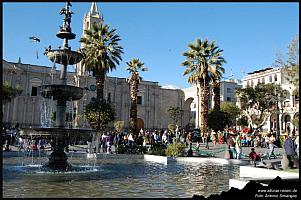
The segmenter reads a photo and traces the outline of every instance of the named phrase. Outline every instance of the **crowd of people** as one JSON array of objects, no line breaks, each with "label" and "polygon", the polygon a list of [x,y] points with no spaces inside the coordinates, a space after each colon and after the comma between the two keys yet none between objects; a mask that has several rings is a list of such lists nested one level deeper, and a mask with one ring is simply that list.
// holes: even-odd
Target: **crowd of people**
[{"label": "crowd of people", "polygon": [[11,147],[14,146],[18,147],[18,150],[21,151],[29,151],[34,150],[32,151],[44,150],[46,146],[49,146],[51,149],[50,141],[48,141],[45,139],[34,139],[22,138],[17,135],[17,130],[15,129],[6,129],[3,134],[2,138],[3,142],[3,146],[2,147],[4,151],[10,151],[12,150]]},{"label": "crowd of people", "polygon": [[[99,145],[99,151],[108,153],[112,153],[112,145],[114,145],[116,149],[120,145],[124,144],[125,145],[131,146],[135,144],[144,146],[158,144],[162,144],[167,145],[180,142],[192,148],[192,142],[196,143],[196,150],[200,150],[202,142],[205,146],[205,149],[209,149],[209,142],[214,146],[222,144],[226,144],[230,155],[230,159],[241,159],[243,154],[242,147],[253,147],[251,153],[254,158],[254,148],[265,148],[269,150],[267,157],[270,159],[276,157],[274,152],[275,148],[279,147],[280,142],[275,137],[275,133],[263,134],[258,131],[241,130],[237,131],[229,129],[219,130],[216,132],[211,129],[202,134],[197,130],[189,130],[178,128],[173,132],[167,129],[141,129],[136,137],[131,131],[122,131],[118,132],[114,131],[108,131],[103,133],[99,139],[98,143],[92,142],[92,140],[87,140],[83,143],[76,141],[69,142],[69,145],[80,144],[88,144],[87,152],[91,153],[96,151],[96,145]],[[2,136],[5,152],[10,150],[10,145],[18,146],[20,150],[43,150],[46,146],[50,146],[51,151],[51,141],[43,139],[36,140],[24,139],[17,136],[18,126],[13,127],[4,127]],[[284,149],[291,166],[294,156],[299,156],[299,136],[294,136],[291,132],[283,144]]]}]

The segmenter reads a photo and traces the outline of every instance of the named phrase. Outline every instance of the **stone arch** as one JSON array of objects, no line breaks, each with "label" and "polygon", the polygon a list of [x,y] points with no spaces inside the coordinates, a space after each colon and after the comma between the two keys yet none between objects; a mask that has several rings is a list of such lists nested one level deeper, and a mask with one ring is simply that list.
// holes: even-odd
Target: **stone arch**
[{"label": "stone arch", "polygon": [[185,100],[184,105],[185,108],[191,109],[191,105],[194,99],[195,98],[190,97],[189,98]]},{"label": "stone arch", "polygon": [[282,118],[281,122],[282,120],[282,128],[281,126],[282,130],[283,130],[288,133],[292,132],[291,131],[291,126],[290,128],[291,122],[291,117],[288,113],[284,113],[286,114],[283,114]]},{"label": "stone arch", "polygon": [[292,122],[294,131],[295,131],[299,129],[299,122],[300,124],[299,117],[299,112],[296,112],[293,117],[293,118]]},{"label": "stone arch", "polygon": [[283,92],[284,97],[283,102],[283,106],[286,107],[291,107],[290,102],[290,92],[288,90],[284,89]]},{"label": "stone arch", "polygon": [[184,113],[184,118],[188,119],[183,121],[187,122],[187,124],[182,124],[187,128],[194,128],[196,124],[197,107],[197,102],[194,102],[194,98],[192,97],[190,97],[186,99],[184,103],[184,110],[188,110],[186,111],[188,112]]},{"label": "stone arch", "polygon": [[299,117],[299,112],[297,112],[295,113],[293,118]]},{"label": "stone arch", "polygon": [[276,113],[272,113],[270,117],[270,130],[276,130],[277,128],[277,114]]}]

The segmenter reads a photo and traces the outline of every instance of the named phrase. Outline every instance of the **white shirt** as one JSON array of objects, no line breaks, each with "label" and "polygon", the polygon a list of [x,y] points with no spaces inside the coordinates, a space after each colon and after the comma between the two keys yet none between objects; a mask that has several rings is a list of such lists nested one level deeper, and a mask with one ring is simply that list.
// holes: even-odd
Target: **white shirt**
[{"label": "white shirt", "polygon": [[132,134],[130,134],[128,138],[128,140],[133,141],[134,141],[133,136],[132,138]]}]

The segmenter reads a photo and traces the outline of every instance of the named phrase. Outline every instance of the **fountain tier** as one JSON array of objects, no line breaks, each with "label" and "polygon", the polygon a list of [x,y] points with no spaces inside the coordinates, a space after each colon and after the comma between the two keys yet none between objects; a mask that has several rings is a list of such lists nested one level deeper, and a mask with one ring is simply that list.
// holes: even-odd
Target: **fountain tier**
[{"label": "fountain tier", "polygon": [[40,94],[45,98],[49,98],[53,97],[53,100],[78,100],[82,98],[83,94],[83,89],[79,87],[67,85],[41,85],[43,86],[39,86]]},{"label": "fountain tier", "polygon": [[64,38],[71,40],[71,39],[75,39],[76,35],[75,34],[68,31],[63,30],[59,31],[56,35],[58,37],[62,39],[66,39]]},{"label": "fountain tier", "polygon": [[33,128],[35,129],[29,128],[23,128],[20,132],[19,134],[21,138],[30,139],[28,138],[35,139],[50,139],[55,138],[59,136],[67,136],[71,138],[73,137],[80,136],[78,135],[83,136],[90,137],[90,136],[93,132],[93,130],[89,129],[65,128],[51,127],[47,127],[45,128]]},{"label": "fountain tier", "polygon": [[47,57],[53,62],[60,64],[67,65],[73,65],[79,62],[83,57],[83,55],[81,53],[67,49],[56,49],[54,50],[50,50],[46,52]]}]

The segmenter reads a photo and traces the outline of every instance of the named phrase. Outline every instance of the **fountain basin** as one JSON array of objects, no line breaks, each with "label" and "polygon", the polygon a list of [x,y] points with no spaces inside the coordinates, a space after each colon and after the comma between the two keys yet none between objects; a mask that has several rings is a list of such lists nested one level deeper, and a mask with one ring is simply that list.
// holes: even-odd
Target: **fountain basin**
[{"label": "fountain basin", "polygon": [[45,98],[49,98],[53,97],[53,100],[64,100],[68,101],[73,100],[78,100],[82,98],[83,94],[83,89],[79,87],[67,85],[41,85],[43,86],[39,86],[40,94]]},{"label": "fountain basin", "polygon": [[[22,171],[15,167],[20,161],[20,157],[10,157],[4,156],[3,183],[3,196],[7,198],[10,197],[61,198],[141,198],[145,197],[160,198],[191,198],[194,194],[208,196],[213,193],[217,194],[228,190],[229,186],[229,179],[237,177],[239,170],[239,166],[218,164],[209,162],[205,163],[189,163],[185,164],[174,162],[167,165],[153,162],[146,162],[142,155],[122,155],[98,154],[100,157],[96,159],[87,159],[87,154],[72,153],[73,157],[69,159],[74,169],[67,172],[56,172],[44,170],[37,167],[30,167],[25,163],[24,167],[20,167]],[[41,162],[45,162],[47,158],[40,158]],[[75,170],[80,168],[79,173]],[[35,160],[39,158],[35,157]]]},{"label": "fountain basin", "polygon": [[60,64],[67,65],[73,65],[79,62],[80,62],[83,57],[83,56],[81,53],[67,49],[58,49],[54,50],[48,50],[46,53],[47,57],[53,62]]}]

